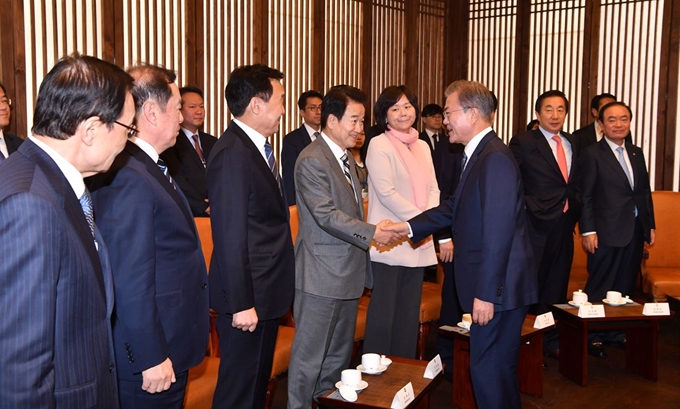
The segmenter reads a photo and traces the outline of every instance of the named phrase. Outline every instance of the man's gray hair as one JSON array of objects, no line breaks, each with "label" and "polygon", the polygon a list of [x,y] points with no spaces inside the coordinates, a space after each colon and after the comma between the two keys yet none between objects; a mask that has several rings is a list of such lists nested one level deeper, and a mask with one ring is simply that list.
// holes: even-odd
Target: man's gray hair
[{"label": "man's gray hair", "polygon": [[492,93],[483,85],[477,82],[465,80],[457,80],[450,84],[445,91],[445,96],[447,97],[456,92],[460,104],[466,111],[471,108],[476,108],[479,112],[481,117],[485,120],[491,122],[491,117],[494,111],[495,105]]}]

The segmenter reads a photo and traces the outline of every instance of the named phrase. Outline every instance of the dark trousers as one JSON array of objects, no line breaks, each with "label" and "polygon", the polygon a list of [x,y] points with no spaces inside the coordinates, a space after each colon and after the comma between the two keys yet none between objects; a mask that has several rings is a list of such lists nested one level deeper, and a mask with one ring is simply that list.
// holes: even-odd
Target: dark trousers
[{"label": "dark trousers", "polygon": [[188,378],[188,371],[183,372],[175,375],[177,381],[172,384],[168,390],[158,393],[150,394],[142,389],[142,380],[135,381],[119,380],[120,407],[127,409],[181,409],[183,406],[184,396]]},{"label": "dark trousers", "polygon": [[376,353],[411,358],[415,358],[416,353],[424,267],[414,267],[392,266],[381,263],[372,262],[372,267],[374,282],[371,298],[367,313],[364,345],[363,349],[365,353]]},{"label": "dark trousers", "polygon": [[[455,326],[461,321],[463,312],[457,296],[454,275],[454,262],[443,263],[444,273],[444,280],[442,284],[442,304],[440,314],[439,326],[444,325]],[[445,373],[452,373],[453,363],[453,343],[451,339],[438,335],[436,345],[437,351],[445,367]]]},{"label": "dark trousers", "polygon": [[279,319],[265,320],[259,321],[254,332],[243,331],[232,326],[232,314],[220,314],[216,320],[220,343],[220,351],[221,357],[216,388],[213,399],[212,409],[262,409],[265,404],[267,386],[271,372],[274,351],[279,324]]},{"label": "dark trousers", "polygon": [[473,324],[470,331],[470,371],[477,407],[485,409],[512,409],[521,408],[521,402],[517,371],[521,342],[521,329],[529,307],[521,307],[507,311],[496,311],[492,320],[485,327]]}]

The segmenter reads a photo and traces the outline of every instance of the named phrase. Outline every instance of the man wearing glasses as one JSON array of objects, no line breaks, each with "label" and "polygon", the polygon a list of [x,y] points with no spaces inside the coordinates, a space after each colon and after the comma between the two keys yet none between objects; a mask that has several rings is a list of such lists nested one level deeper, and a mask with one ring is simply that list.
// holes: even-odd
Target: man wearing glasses
[{"label": "man wearing glasses", "polygon": [[11,109],[12,100],[8,98],[4,85],[0,82],[0,164],[12,153],[17,150],[23,141],[20,137],[9,133],[3,132],[3,128],[9,125],[10,121]]},{"label": "man wearing glasses", "polygon": [[294,177],[294,169],[297,158],[301,151],[306,147],[320,135],[321,125],[321,110],[323,95],[316,91],[307,91],[300,95],[298,102],[299,112],[304,122],[299,128],[291,132],[284,137],[282,151],[282,173],[286,203],[290,206],[297,204],[296,203]]}]

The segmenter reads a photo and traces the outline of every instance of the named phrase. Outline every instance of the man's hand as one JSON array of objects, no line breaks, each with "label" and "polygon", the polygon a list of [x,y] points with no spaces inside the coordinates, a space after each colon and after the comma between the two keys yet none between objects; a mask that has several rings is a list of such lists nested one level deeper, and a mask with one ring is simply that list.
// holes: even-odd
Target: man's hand
[{"label": "man's hand", "polygon": [[645,244],[647,247],[652,246],[655,242],[655,231],[656,230],[652,229],[650,231],[650,238],[649,242],[646,242]]},{"label": "man's hand", "polygon": [[450,241],[442,243],[439,243],[439,257],[441,261],[442,262],[446,263],[447,262],[451,262],[453,259],[453,243],[451,239]]},{"label": "man's hand", "polygon": [[258,317],[254,307],[247,310],[244,310],[233,314],[232,327],[240,329],[243,331],[247,331],[254,332],[256,328],[258,321]]},{"label": "man's hand", "polygon": [[477,298],[474,298],[473,302],[472,321],[478,325],[483,326],[489,323],[493,319],[494,313],[494,307],[493,303],[484,301]]},{"label": "man's hand", "polygon": [[[208,206],[205,211],[209,216],[210,214],[210,206]],[[207,203],[209,203],[209,199],[207,199],[203,200]]]},{"label": "man's hand", "polygon": [[583,246],[588,253],[594,254],[596,248],[597,250],[598,246],[598,239],[597,234],[591,234],[582,237],[582,242]]},{"label": "man's hand", "polygon": [[142,372],[143,383],[142,384],[142,389],[151,394],[162,392],[169,389],[172,383],[176,383],[176,379],[171,360],[168,358],[160,364],[143,371]]},{"label": "man's hand", "polygon": [[[398,231],[393,230],[389,227],[395,225],[392,221],[387,219],[383,220],[376,224],[376,229],[374,234],[373,239],[379,246],[388,245],[393,243],[399,240],[405,236]],[[406,227],[406,234],[408,234],[408,227]]]}]

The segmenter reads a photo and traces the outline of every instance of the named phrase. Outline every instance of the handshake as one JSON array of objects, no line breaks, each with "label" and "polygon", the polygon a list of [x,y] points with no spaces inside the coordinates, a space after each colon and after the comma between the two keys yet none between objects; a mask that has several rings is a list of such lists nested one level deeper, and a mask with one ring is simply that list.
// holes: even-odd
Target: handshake
[{"label": "handshake", "polygon": [[376,224],[376,230],[373,239],[379,247],[390,245],[397,241],[398,241],[407,236],[411,232],[406,222],[395,223],[388,219],[385,219]]}]

